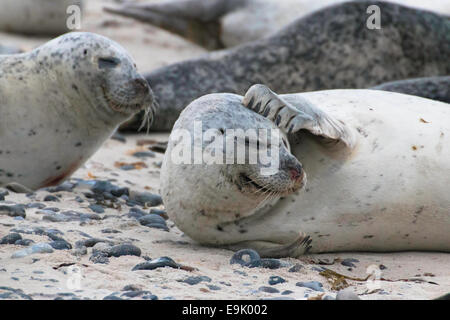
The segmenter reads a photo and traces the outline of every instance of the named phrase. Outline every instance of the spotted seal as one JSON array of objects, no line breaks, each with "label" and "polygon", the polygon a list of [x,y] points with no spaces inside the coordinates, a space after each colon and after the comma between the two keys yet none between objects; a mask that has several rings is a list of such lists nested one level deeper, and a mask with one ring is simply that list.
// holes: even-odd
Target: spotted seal
[{"label": "spotted seal", "polygon": [[450,104],[450,76],[442,76],[440,77],[430,77],[409,79],[389,82],[373,87],[373,89],[389,91],[402,93],[419,96],[430,99],[445,102]]},{"label": "spotted seal", "polygon": [[[437,14],[394,4],[375,1],[382,13],[382,30],[371,30],[366,28],[367,2],[349,2],[323,9],[293,23],[273,36],[231,49],[211,53],[199,58],[178,63],[155,70],[145,75],[155,93],[160,106],[156,116],[159,120],[152,126],[152,130],[164,131],[170,130],[183,108],[195,99],[209,93],[228,92],[243,95],[250,86],[256,83],[263,83],[279,93],[299,92],[343,88],[368,88],[390,81],[412,78],[446,75],[450,74],[450,65],[447,60],[450,55],[449,37],[450,25],[447,19]],[[126,126],[131,130],[135,130],[142,123],[139,116]]]},{"label": "spotted seal", "polygon": [[145,109],[149,118],[153,118],[153,94],[145,79],[138,73],[132,59],[122,47],[105,37],[91,33],[69,33],[55,39],[28,53],[0,56],[0,186],[15,183],[30,189],[34,189],[58,184],[70,175],[92,155],[109,136],[113,133],[120,123],[126,120],[139,110]]},{"label": "spotted seal", "polygon": [[[161,2],[139,3],[128,1],[119,6],[105,6],[106,11],[139,20],[170,31],[208,49],[218,49],[231,47],[263,38],[274,33],[295,20],[327,6],[344,2],[349,0],[279,0],[275,1],[271,0],[170,0]],[[408,0],[387,0],[390,2],[450,15],[450,4],[445,1],[437,0],[426,1]],[[367,3],[366,8],[371,4]]]},{"label": "spotted seal", "polygon": [[[161,172],[161,192],[168,215],[183,232],[200,243],[234,249],[251,248],[268,257],[297,256],[308,252],[433,250],[450,252],[450,199],[447,192],[450,181],[450,139],[450,109],[448,104],[418,97],[384,91],[355,89],[329,90],[298,94],[278,95],[263,85],[254,85],[244,97],[233,94],[210,94],[195,100],[181,114],[172,131]],[[237,140],[229,130],[278,129],[282,132],[278,152],[267,153],[270,157],[279,156],[279,170],[270,175],[262,174],[260,170],[266,166],[259,157],[257,162],[240,164],[233,162],[180,161],[176,160],[178,155],[197,146],[203,155],[219,154],[230,145],[222,141],[231,141],[231,149],[248,144],[250,134]],[[275,142],[258,138],[256,148]]]},{"label": "spotted seal", "polygon": [[84,0],[60,0],[56,1],[50,0],[2,0],[0,14],[0,30],[10,32],[32,35],[49,35],[53,36],[62,34],[70,31],[67,26],[67,22],[69,15],[73,11],[68,10],[69,6],[75,5],[82,11]]}]

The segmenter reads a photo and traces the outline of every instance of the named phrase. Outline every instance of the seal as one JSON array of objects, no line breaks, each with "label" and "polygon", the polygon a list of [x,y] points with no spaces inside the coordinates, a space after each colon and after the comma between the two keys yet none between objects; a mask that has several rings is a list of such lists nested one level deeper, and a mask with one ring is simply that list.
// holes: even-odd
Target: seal
[{"label": "seal", "polygon": [[[167,30],[203,47],[212,50],[231,47],[263,38],[280,30],[288,24],[317,10],[323,9],[327,6],[345,2],[349,0],[319,0],[315,1],[301,0],[211,0],[207,1],[201,0],[178,0],[174,1],[168,1],[144,3],[126,2],[119,6],[105,6],[105,11],[136,19]],[[424,10],[428,10],[443,14],[450,15],[450,4],[440,0],[428,1],[402,0],[388,0],[391,2]],[[365,3],[366,8],[372,3]]]},{"label": "seal", "polygon": [[[151,128],[155,131],[165,131],[170,130],[184,107],[197,98],[210,93],[227,92],[243,95],[250,86],[256,83],[267,85],[276,92],[283,93],[345,88],[369,88],[386,82],[410,78],[438,76],[450,74],[450,66],[448,59],[450,52],[448,37],[450,30],[448,19],[434,13],[382,2],[371,3],[379,6],[383,15],[382,30],[371,30],[366,28],[367,2],[350,2],[323,9],[293,23],[273,36],[231,49],[210,53],[200,58],[186,61],[160,68],[145,75],[155,93],[160,106],[156,116],[159,120]],[[134,130],[140,126],[143,117],[139,116],[134,120],[127,124],[127,129]]]},{"label": "seal", "polygon": [[28,53],[0,56],[0,187],[12,183],[22,185],[27,188],[34,189],[58,184],[69,176],[91,156],[116,129],[120,123],[126,120],[141,109],[145,109],[149,119],[153,117],[154,108],[152,91],[143,77],[137,71],[133,60],[121,46],[105,37],[90,33],[68,33],[49,42]]},{"label": "seal", "polygon": [[20,33],[30,35],[48,35],[53,36],[62,34],[70,31],[67,26],[67,22],[69,14],[68,10],[69,6],[75,5],[82,10],[84,0],[60,0],[56,1],[42,0],[2,0],[2,7],[0,13],[0,30],[8,32]]},{"label": "seal", "polygon": [[[347,89],[283,95],[278,95],[263,85],[254,85],[244,97],[233,94],[210,94],[193,101],[182,113],[171,134],[161,171],[161,192],[168,215],[183,232],[193,239],[203,244],[234,249],[250,248],[267,257],[297,256],[308,252],[369,251],[381,252],[411,250],[450,251],[450,200],[446,189],[450,181],[450,151],[449,104],[403,94],[375,90]],[[227,159],[237,159],[238,147],[245,148],[246,161],[207,161],[212,155],[225,154]],[[270,174],[261,172],[268,164],[261,159],[265,154],[272,158],[278,155],[278,170]],[[263,139],[264,135],[251,138],[250,130],[281,131],[279,140]],[[196,162],[177,159],[179,154],[189,153],[193,146],[199,150],[204,159]],[[248,162],[251,146],[257,147],[258,161]],[[267,152],[269,144],[278,146],[278,152]],[[239,128],[246,134],[236,139]],[[252,139],[259,139],[251,145]]]},{"label": "seal", "polygon": [[436,77],[418,78],[395,81],[390,82],[386,83],[373,87],[373,89],[389,91],[402,93],[419,96],[430,99],[445,102],[450,104],[450,76],[442,76],[440,77]]}]

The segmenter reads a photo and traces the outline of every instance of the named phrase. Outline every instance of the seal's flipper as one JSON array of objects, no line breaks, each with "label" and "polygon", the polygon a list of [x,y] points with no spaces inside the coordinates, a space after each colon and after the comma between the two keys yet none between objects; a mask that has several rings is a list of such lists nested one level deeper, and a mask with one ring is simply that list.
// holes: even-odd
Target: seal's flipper
[{"label": "seal's flipper", "polygon": [[297,97],[299,103],[295,105],[290,104],[264,85],[253,85],[246,93],[242,103],[246,107],[262,115],[272,121],[283,131],[287,134],[298,132],[302,129],[307,130],[313,134],[337,141],[342,141],[348,148],[353,148],[355,144],[354,135],[348,126],[341,121],[328,114],[307,100],[301,97]]},{"label": "seal's flipper", "polygon": [[10,191],[14,192],[15,193],[33,193],[33,190],[19,183],[15,182],[11,182],[3,186],[3,187]]},{"label": "seal's flipper", "polygon": [[250,248],[256,251],[261,257],[266,258],[275,258],[292,257],[294,258],[306,254],[310,250],[311,246],[311,241],[310,237],[303,234],[300,234],[298,238],[291,243],[287,244],[279,244],[267,241],[246,241],[231,245],[226,247],[232,250],[246,249]]},{"label": "seal's flipper", "polygon": [[173,1],[174,0],[157,3],[140,3],[128,2],[119,7],[105,7],[104,10],[108,12],[134,18],[161,28],[181,36],[210,50],[225,48],[221,42],[220,37],[221,28],[219,19],[224,15],[237,7],[238,2],[227,0],[211,0],[207,1],[201,0],[191,0]]}]

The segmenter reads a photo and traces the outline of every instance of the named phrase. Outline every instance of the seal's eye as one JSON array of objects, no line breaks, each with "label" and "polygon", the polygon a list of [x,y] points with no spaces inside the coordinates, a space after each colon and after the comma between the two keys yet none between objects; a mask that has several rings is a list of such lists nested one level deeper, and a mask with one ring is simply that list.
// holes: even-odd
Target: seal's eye
[{"label": "seal's eye", "polygon": [[98,61],[98,65],[100,69],[107,68],[114,68],[118,66],[120,62],[120,60],[116,58],[112,57],[108,57],[104,58],[99,58]]}]

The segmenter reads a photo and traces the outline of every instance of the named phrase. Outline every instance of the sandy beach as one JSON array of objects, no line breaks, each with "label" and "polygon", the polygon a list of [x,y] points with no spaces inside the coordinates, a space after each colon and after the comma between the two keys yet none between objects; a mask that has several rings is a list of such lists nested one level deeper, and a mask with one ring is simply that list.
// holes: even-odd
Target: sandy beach
[{"label": "sandy beach", "polygon": [[[169,133],[124,135],[122,142],[116,138],[107,140],[92,158],[59,188],[43,189],[31,194],[8,193],[0,203],[0,238],[15,233],[38,244],[59,241],[70,247],[60,250],[53,248],[52,252],[27,254],[22,257],[13,257],[27,246],[13,244],[0,244],[0,299],[233,299],[334,299],[338,291],[345,288],[364,300],[395,299],[433,299],[450,292],[450,255],[446,253],[420,252],[380,253],[340,253],[307,255],[297,259],[290,258],[280,259],[288,265],[279,269],[250,268],[230,263],[233,251],[201,246],[187,237],[169,220],[156,226],[144,223],[142,218],[151,211],[166,219],[162,203],[151,207],[134,200],[137,195],[159,194],[159,175],[163,156],[161,144],[168,141]],[[205,50],[169,33],[133,20],[115,16],[102,12],[102,6],[113,1],[89,0],[85,11],[82,30],[101,34],[118,42],[132,54],[141,72],[146,72],[162,66],[202,55]],[[0,44],[19,47],[27,51],[51,39],[36,38],[0,33]],[[127,189],[128,196],[117,196],[102,198],[96,194],[94,187],[98,181],[108,181],[114,186]],[[131,244],[139,249],[140,254],[119,256],[98,254],[107,243],[114,245]],[[170,257],[180,268],[162,267],[151,270],[131,270],[137,265],[162,257]],[[7,214],[2,205],[23,205],[26,216],[19,214]]]}]

